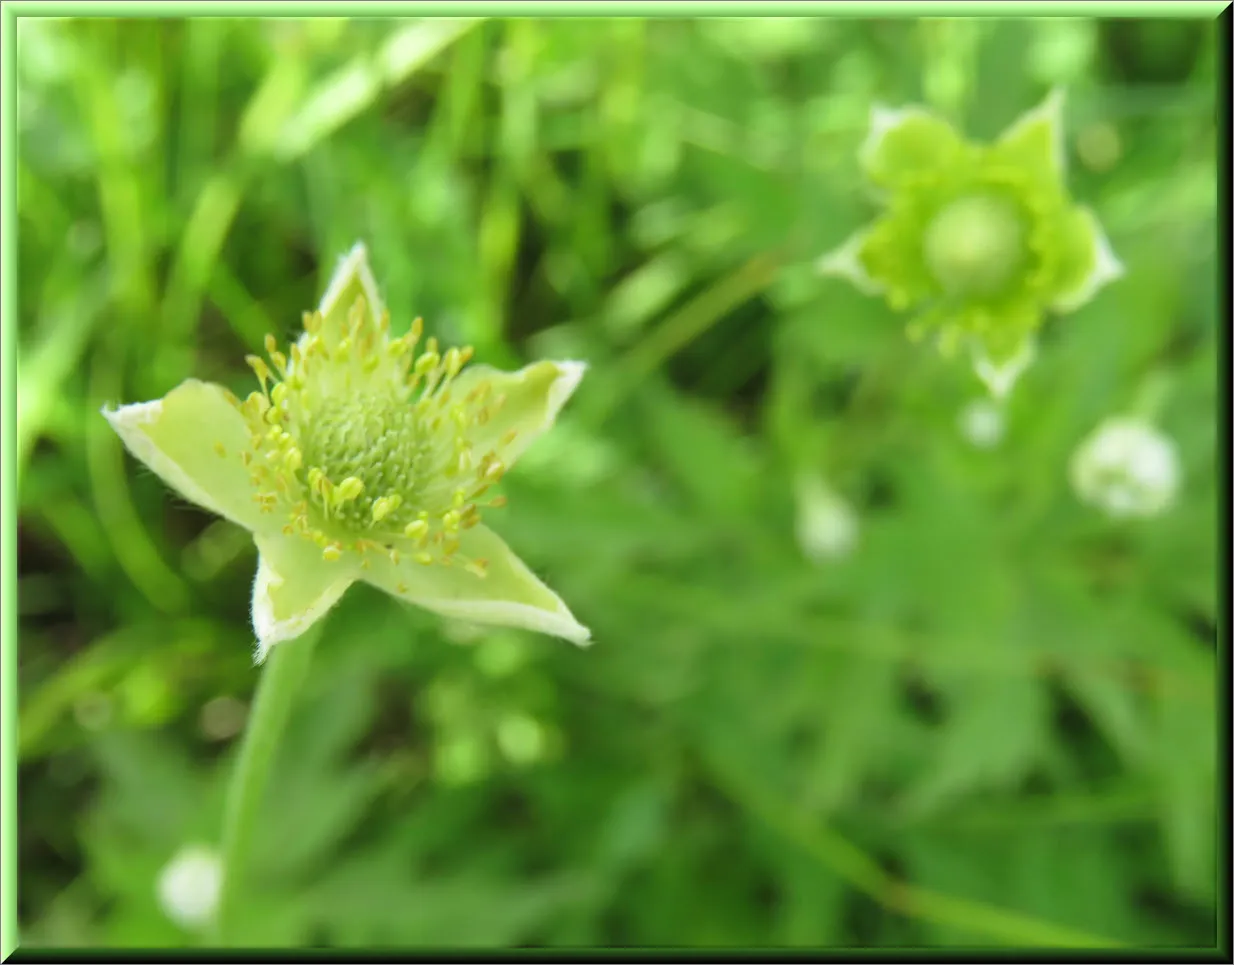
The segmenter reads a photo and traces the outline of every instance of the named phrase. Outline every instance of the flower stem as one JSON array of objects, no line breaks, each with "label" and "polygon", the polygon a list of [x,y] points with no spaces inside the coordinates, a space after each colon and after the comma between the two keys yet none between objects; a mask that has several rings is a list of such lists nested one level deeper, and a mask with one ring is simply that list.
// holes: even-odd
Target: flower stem
[{"label": "flower stem", "polygon": [[253,837],[276,749],[307,671],[321,628],[320,621],[298,638],[285,641],[273,647],[259,682],[234,772],[227,790],[223,820],[222,849],[223,874],[217,909],[216,936],[221,944],[230,944],[238,898],[244,892],[243,881]]}]

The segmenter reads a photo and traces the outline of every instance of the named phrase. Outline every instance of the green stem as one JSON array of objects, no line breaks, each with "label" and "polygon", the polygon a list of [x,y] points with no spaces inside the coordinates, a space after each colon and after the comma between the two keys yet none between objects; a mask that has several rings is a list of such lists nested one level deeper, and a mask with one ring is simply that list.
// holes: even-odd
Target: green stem
[{"label": "green stem", "polygon": [[259,682],[225,803],[222,842],[223,875],[216,920],[217,937],[221,944],[230,944],[238,898],[244,892],[243,881],[253,837],[276,749],[307,671],[321,628],[320,621],[298,638],[280,643],[273,647]]}]

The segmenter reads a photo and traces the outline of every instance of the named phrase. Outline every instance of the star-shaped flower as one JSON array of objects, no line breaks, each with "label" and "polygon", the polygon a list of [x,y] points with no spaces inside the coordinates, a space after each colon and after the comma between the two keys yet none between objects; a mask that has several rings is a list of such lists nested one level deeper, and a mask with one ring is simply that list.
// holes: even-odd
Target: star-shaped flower
[{"label": "star-shaped flower", "polygon": [[1063,95],[1058,90],[1020,118],[991,145],[968,143],[944,120],[918,107],[873,109],[869,134],[861,150],[862,171],[884,201],[885,213],[818,262],[821,272],[847,278],[867,294],[882,295],[893,310],[916,312],[908,331],[914,338],[935,331],[945,352],[965,343],[973,350],[976,371],[996,398],[1004,395],[1034,356],[1035,336],[1047,312],[1073,312],[1124,271],[1091,209],[1073,204],[1066,187],[1062,124]]},{"label": "star-shaped flower", "polygon": [[260,663],[274,644],[298,636],[326,613],[356,579],[446,617],[536,630],[585,645],[591,634],[481,519],[483,510],[504,505],[504,498],[487,495],[527,447],[550,427],[585,373],[585,363],[541,361],[511,373],[469,362],[471,349],[441,349],[431,337],[416,356],[423,325],[418,318],[407,334],[394,339],[362,246],[358,243],[339,265],[316,312],[304,315],[304,331],[285,356],[267,335],[267,359],[248,357],[262,388],[242,401],[222,387],[190,378],[160,400],[102,411],[130,451],[185,498],[250,530],[260,553],[251,606]]}]

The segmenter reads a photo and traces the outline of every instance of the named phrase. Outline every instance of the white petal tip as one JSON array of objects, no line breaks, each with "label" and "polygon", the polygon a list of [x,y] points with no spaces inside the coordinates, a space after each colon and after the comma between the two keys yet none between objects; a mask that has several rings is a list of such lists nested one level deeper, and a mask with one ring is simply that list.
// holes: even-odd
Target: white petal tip
[{"label": "white petal tip", "polygon": [[876,151],[886,135],[909,117],[925,114],[925,110],[918,106],[911,106],[892,108],[880,103],[874,103],[870,109],[868,134],[857,152],[860,160],[864,165]]},{"label": "white petal tip", "polygon": [[255,663],[262,664],[273,646],[298,637],[326,615],[352,583],[351,576],[342,577],[332,584],[322,587],[319,593],[300,611],[280,619],[275,613],[272,589],[284,583],[259,551],[257,571],[254,580],[251,610],[252,625],[256,638]]},{"label": "white petal tip", "polygon": [[1092,212],[1088,212],[1094,233],[1095,257],[1093,267],[1089,274],[1075,290],[1055,300],[1052,307],[1059,312],[1066,313],[1074,311],[1084,306],[1105,286],[1123,277],[1126,273],[1125,267],[1113,250],[1107,236]]},{"label": "white petal tip", "polygon": [[816,272],[821,275],[847,280],[868,296],[882,293],[883,286],[868,275],[860,261],[859,254],[866,236],[866,231],[860,231],[849,238],[838,248],[820,257],[815,263]]},{"label": "white petal tip", "polygon": [[979,346],[974,352],[974,371],[995,400],[1001,401],[1005,400],[1018,380],[1036,359],[1037,350],[1035,341],[1030,339],[1025,341],[1015,355],[1001,363],[994,363]]},{"label": "white petal tip", "polygon": [[554,361],[559,372],[558,376],[549,388],[546,404],[546,425],[552,425],[561,410],[574,393],[589,367],[586,362],[574,360]]},{"label": "white petal tip", "polygon": [[341,259],[333,274],[320,303],[319,310],[324,315],[329,314],[334,307],[337,300],[354,278],[358,277],[371,310],[375,316],[382,312],[382,304],[375,279],[368,264],[367,244],[358,240]]}]

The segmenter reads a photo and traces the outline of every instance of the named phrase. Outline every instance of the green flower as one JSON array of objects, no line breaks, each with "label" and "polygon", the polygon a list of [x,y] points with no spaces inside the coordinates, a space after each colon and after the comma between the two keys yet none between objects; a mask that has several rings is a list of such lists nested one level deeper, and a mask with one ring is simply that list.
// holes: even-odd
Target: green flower
[{"label": "green flower", "polygon": [[505,502],[488,494],[533,441],[549,429],[586,371],[582,362],[537,362],[510,374],[479,364],[466,367],[471,349],[441,349],[429,337],[417,356],[423,323],[417,318],[406,335],[394,339],[362,246],[357,244],[339,266],[316,313],[305,313],[303,333],[284,355],[267,335],[267,359],[247,357],[262,387],[242,401],[223,388],[191,378],[157,401],[102,411],[130,451],[185,498],[251,531],[260,555],[251,603],[259,663],[279,641],[296,637],[321,618],[357,579],[448,618],[536,630],[585,645],[591,633],[480,518]]},{"label": "green flower", "polygon": [[1047,312],[1073,312],[1123,271],[1092,211],[1074,204],[1066,189],[1061,117],[1063,97],[1057,90],[988,145],[969,144],[945,121],[920,108],[873,108],[870,132],[861,150],[862,171],[884,200],[885,213],[818,262],[822,273],[845,277],[867,294],[882,295],[893,310],[915,312],[908,331],[915,339],[934,331],[945,353],[964,343],[973,350],[977,371],[995,396],[1003,396],[1033,357],[1036,334]]}]

